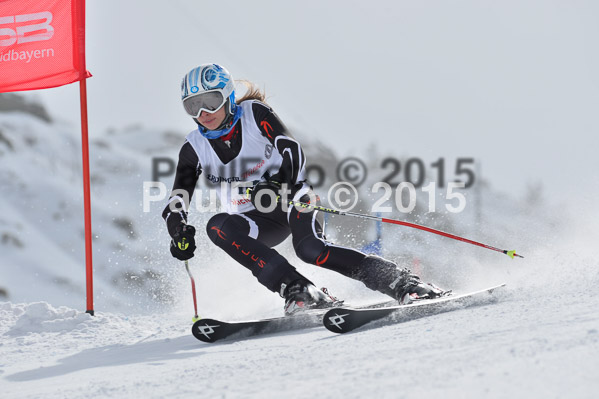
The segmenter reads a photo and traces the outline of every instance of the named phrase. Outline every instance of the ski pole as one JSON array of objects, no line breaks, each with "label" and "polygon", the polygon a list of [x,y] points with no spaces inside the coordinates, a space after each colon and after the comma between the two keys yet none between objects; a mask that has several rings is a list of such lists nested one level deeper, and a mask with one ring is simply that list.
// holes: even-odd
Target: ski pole
[{"label": "ski pole", "polygon": [[195,282],[193,277],[190,271],[188,263],[188,260],[185,260],[185,267],[191,281],[192,291],[194,306],[194,315],[193,319],[192,319],[194,323],[199,320],[200,320],[197,309],[197,302],[196,297]]},{"label": "ski pole", "polygon": [[350,216],[393,224],[414,228],[457,240],[506,254],[512,258],[517,257],[524,258],[524,257],[516,253],[515,250],[508,251],[478,242],[452,234],[424,226],[408,222],[369,215],[351,212],[347,212],[301,202],[290,200],[286,204],[293,206],[309,209],[313,209],[332,214],[346,216]]}]

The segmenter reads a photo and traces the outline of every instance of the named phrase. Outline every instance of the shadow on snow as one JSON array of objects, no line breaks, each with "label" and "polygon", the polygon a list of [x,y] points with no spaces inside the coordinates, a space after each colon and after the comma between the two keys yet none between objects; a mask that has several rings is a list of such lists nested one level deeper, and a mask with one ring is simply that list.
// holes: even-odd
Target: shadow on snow
[{"label": "shadow on snow", "polygon": [[61,359],[57,365],[25,371],[6,376],[7,381],[28,381],[59,376],[86,369],[125,365],[138,363],[155,362],[193,357],[200,355],[198,351],[201,347],[197,345],[195,339],[187,335],[172,339],[164,339],[127,345],[112,345],[96,348],[87,349],[74,355]]}]

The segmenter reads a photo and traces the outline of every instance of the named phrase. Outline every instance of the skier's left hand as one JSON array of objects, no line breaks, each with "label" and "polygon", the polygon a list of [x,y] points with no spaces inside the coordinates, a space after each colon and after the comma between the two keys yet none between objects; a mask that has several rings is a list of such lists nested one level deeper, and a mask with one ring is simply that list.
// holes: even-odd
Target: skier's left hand
[{"label": "skier's left hand", "polygon": [[196,249],[195,238],[195,229],[193,226],[182,223],[177,227],[177,231],[173,236],[171,241],[170,250],[172,256],[182,261],[188,260],[194,256],[193,253]]},{"label": "skier's left hand", "polygon": [[[261,181],[254,186],[250,194],[251,202],[259,211],[270,208],[272,204],[272,200],[275,199],[276,202],[279,202],[280,194],[280,190],[282,185],[280,181],[274,177],[266,181]],[[258,197],[258,193],[262,192],[259,198]]]}]

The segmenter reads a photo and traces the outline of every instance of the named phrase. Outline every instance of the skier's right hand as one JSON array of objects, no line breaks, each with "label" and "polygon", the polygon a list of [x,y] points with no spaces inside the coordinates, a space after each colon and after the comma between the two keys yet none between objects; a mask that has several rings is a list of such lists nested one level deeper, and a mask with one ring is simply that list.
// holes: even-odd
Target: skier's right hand
[{"label": "skier's right hand", "polygon": [[182,223],[176,228],[176,230],[172,237],[170,249],[172,256],[182,261],[188,260],[194,256],[193,253],[196,248],[194,236],[195,234],[195,229],[193,226]]}]

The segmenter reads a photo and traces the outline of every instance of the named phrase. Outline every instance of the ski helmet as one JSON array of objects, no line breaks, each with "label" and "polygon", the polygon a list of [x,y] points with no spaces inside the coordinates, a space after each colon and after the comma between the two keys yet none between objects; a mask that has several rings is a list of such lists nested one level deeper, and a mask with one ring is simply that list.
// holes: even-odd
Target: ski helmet
[{"label": "ski helmet", "polygon": [[194,118],[198,118],[202,110],[212,114],[217,111],[226,104],[228,113],[226,119],[230,119],[234,115],[236,110],[234,81],[229,72],[222,66],[215,64],[203,64],[188,72],[183,78],[181,86],[181,96],[184,108],[187,113]]}]

